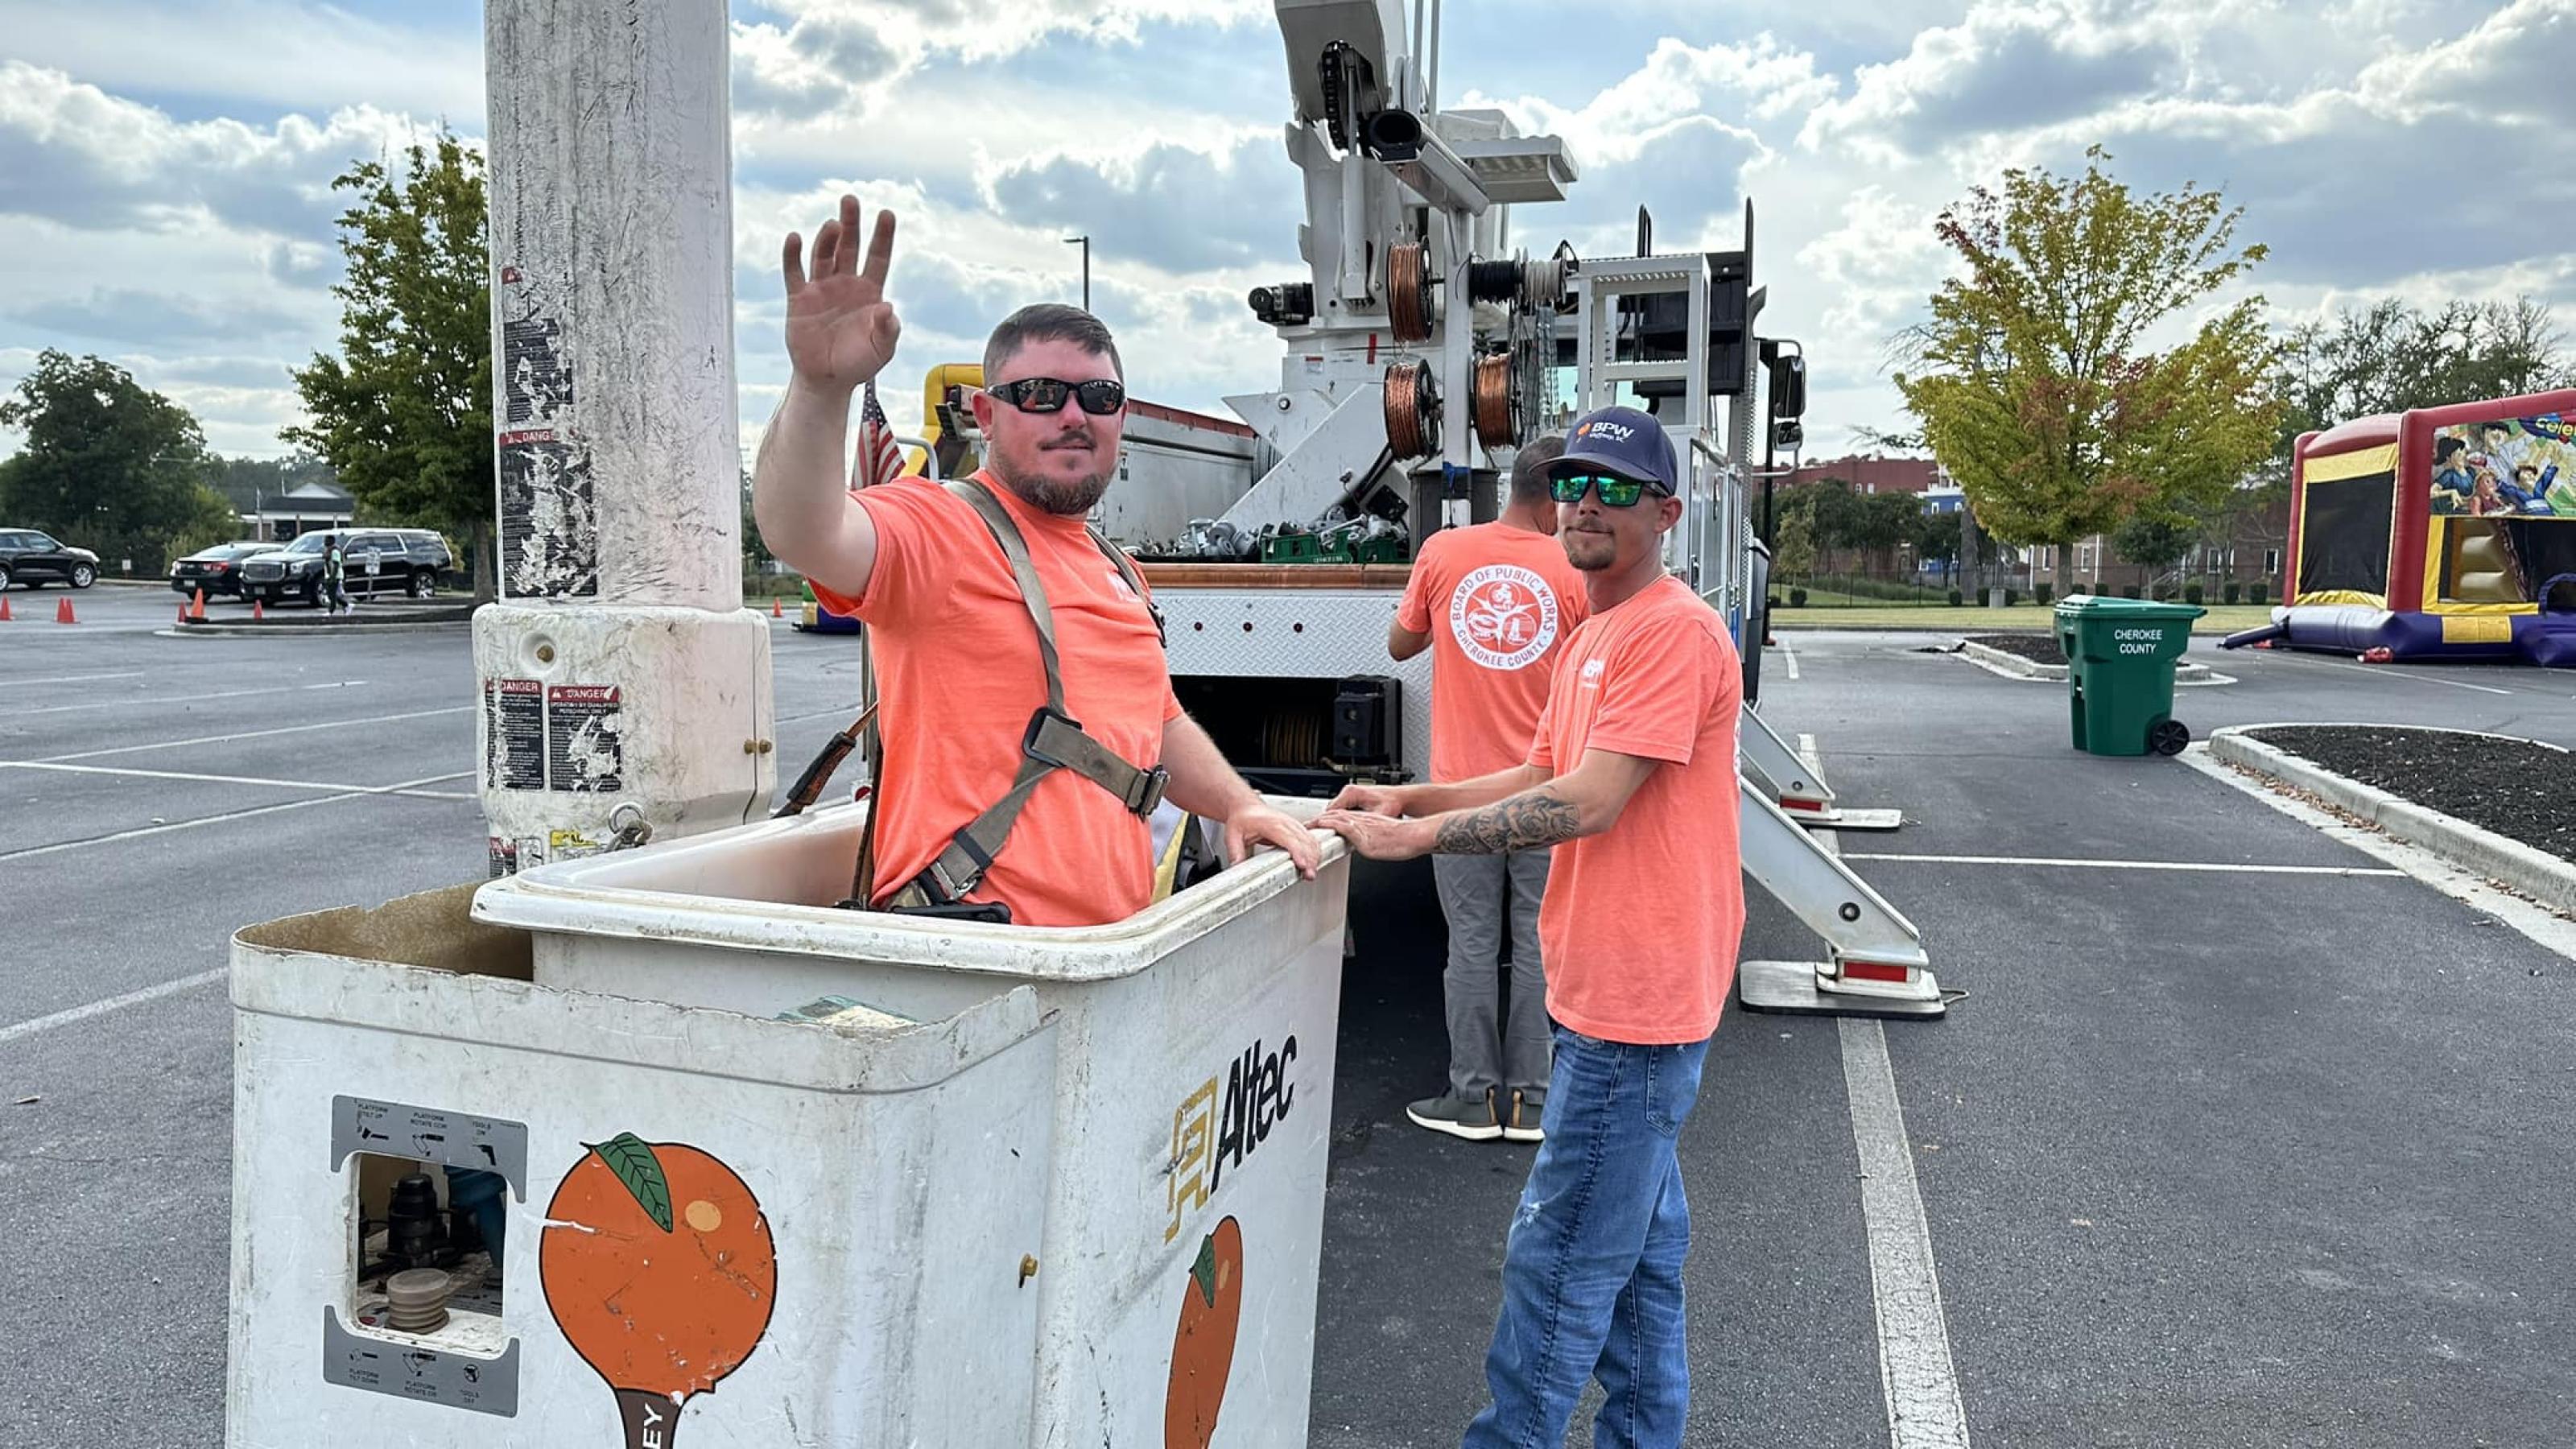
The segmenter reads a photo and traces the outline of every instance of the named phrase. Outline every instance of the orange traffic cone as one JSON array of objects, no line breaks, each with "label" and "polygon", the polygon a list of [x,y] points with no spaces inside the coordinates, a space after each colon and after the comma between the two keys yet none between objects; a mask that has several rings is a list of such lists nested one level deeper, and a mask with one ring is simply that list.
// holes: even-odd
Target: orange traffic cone
[{"label": "orange traffic cone", "polygon": [[203,621],[205,617],[205,600],[202,587],[195,591],[189,612],[189,618],[198,621]]},{"label": "orange traffic cone", "polygon": [[8,622],[12,620],[12,616],[9,602],[5,595],[0,595],[0,622]]},{"label": "orange traffic cone", "polygon": [[77,622],[71,598],[66,596],[59,600],[56,621],[61,624],[72,624]]},{"label": "orange traffic cone", "polygon": [[190,622],[187,604],[183,602],[176,607],[176,623],[183,628]]},{"label": "orange traffic cone", "polygon": [[262,600],[254,597],[254,610],[253,617],[255,622],[264,620],[264,605]]},{"label": "orange traffic cone", "polygon": [[779,618],[783,617],[783,611],[780,601],[777,596],[773,596],[773,601],[772,618]]}]

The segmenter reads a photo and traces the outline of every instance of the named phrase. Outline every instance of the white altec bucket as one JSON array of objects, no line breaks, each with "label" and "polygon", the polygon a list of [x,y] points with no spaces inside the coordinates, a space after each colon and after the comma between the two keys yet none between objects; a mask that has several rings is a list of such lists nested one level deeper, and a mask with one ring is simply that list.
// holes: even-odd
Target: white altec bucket
[{"label": "white altec bucket", "polygon": [[[1316,883],[1267,854],[1114,926],[1075,930],[994,927],[840,911],[865,815],[849,806],[541,868],[499,882],[247,929],[235,942],[238,1088],[230,1436],[237,1449],[338,1444],[590,1446],[1302,1446],[1306,1433],[1348,864],[1337,843]],[[360,1292],[361,1219],[383,1216],[395,1159],[499,1172],[510,1184],[500,1302],[463,1295],[443,1328],[406,1336]]]}]

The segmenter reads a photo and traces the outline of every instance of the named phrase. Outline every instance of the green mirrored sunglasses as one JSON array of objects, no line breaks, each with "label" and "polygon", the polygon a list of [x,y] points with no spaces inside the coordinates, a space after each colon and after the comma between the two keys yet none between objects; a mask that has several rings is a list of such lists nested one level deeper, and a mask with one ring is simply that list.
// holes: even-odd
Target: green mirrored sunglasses
[{"label": "green mirrored sunglasses", "polygon": [[1605,473],[1560,475],[1550,479],[1551,495],[1556,502],[1568,504],[1579,503],[1588,491],[1597,490],[1603,506],[1613,508],[1626,508],[1635,505],[1641,496],[1650,491],[1661,492],[1645,482]]}]

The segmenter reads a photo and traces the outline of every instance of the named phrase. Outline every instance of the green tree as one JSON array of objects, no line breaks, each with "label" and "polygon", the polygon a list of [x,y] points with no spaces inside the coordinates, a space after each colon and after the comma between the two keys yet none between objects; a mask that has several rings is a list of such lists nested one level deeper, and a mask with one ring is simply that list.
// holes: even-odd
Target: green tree
[{"label": "green tree", "polygon": [[2121,524],[2113,533],[2110,539],[2118,557],[2159,575],[2175,567],[2201,537],[2205,526],[2198,519],[2161,512],[2140,512]]},{"label": "green tree", "polygon": [[1936,231],[1965,266],[1930,299],[1930,318],[1898,336],[1899,388],[1937,458],[1964,487],[1982,527],[2006,544],[2065,544],[2113,528],[2139,510],[2172,512],[2213,503],[2272,452],[2280,409],[2272,389],[2275,345],[2263,328],[2261,297],[2247,297],[2204,321],[2178,346],[2158,354],[2147,340],[2263,259],[2262,246],[2235,247],[2240,210],[2223,210],[2221,194],[2187,185],[2180,193],[2141,196],[2103,171],[2108,156],[2096,146],[2081,178],[2062,178],[2041,169],[2007,171],[2000,194],[1981,187],[1942,214]]},{"label": "green tree", "polygon": [[1914,522],[1910,538],[1919,560],[1927,564],[1951,563],[1958,559],[1961,542],[1961,521],[1957,512],[1943,512],[1927,507],[1921,507]]},{"label": "green tree", "polygon": [[0,408],[0,426],[25,432],[23,450],[0,466],[0,518],[46,531],[99,554],[106,570],[115,571],[130,557],[138,570],[158,573],[170,559],[237,533],[238,517],[206,482],[210,465],[199,424],[185,408],[137,383],[125,370],[92,355],[79,358],[49,348]]},{"label": "green tree", "polygon": [[2565,338],[2548,306],[2525,296],[2508,303],[2451,302],[2437,309],[2420,309],[2395,299],[2305,322],[2290,331],[2282,348],[2279,387],[2284,403],[2277,463],[2284,477],[2296,435],[2364,416],[2542,391],[2576,382],[2565,351]]},{"label": "green tree", "polygon": [[1892,568],[1897,547],[1915,540],[1923,513],[1921,496],[1903,491],[1855,496],[1854,540],[1856,545],[1879,566]]},{"label": "green tree", "polygon": [[491,420],[491,324],[483,162],[453,135],[442,131],[433,146],[411,145],[397,169],[379,161],[360,162],[333,182],[356,200],[337,222],[347,275],[334,289],[344,308],[339,356],[321,354],[294,375],[309,420],[281,434],[323,456],[370,519],[438,527],[470,536],[478,599],[493,598],[494,443]]},{"label": "green tree", "polygon": [[1779,501],[1772,573],[1775,578],[1802,581],[1812,577],[1818,562],[1812,497],[1795,497]]}]

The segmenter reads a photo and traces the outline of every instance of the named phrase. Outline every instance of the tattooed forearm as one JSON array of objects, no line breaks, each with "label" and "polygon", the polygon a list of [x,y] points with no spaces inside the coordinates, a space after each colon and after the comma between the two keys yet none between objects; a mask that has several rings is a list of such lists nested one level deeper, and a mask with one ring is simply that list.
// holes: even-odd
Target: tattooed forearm
[{"label": "tattooed forearm", "polygon": [[1542,789],[1517,795],[1481,809],[1457,813],[1442,819],[1434,847],[1437,853],[1484,855],[1539,849],[1576,838],[1580,833],[1577,806]]}]

